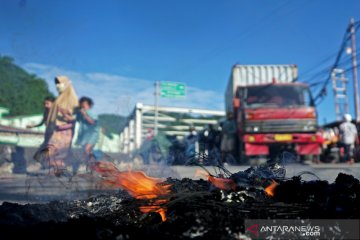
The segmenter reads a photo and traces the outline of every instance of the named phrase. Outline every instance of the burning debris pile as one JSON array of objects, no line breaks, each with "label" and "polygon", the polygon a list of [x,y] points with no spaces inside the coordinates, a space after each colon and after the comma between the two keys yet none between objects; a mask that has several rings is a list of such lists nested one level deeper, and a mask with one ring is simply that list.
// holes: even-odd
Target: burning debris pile
[{"label": "burning debris pile", "polygon": [[216,177],[205,170],[197,172],[209,180],[169,179],[163,180],[149,177],[141,172],[131,171],[119,172],[113,164],[99,162],[94,169],[100,176],[102,183],[110,187],[122,189],[113,194],[103,195],[92,197],[85,200],[63,201],[56,201],[46,204],[35,204],[21,205],[10,203],[4,203],[0,208],[0,232],[15,239],[24,237],[40,239],[67,238],[75,234],[84,239],[187,239],[191,238],[214,239],[245,239],[244,219],[253,219],[340,218],[360,218],[359,208],[360,204],[360,181],[349,175],[340,173],[333,184],[318,180],[310,181],[302,181],[301,176],[286,179],[284,169],[279,165],[251,168],[243,172],[232,174],[223,169]]},{"label": "burning debris pile", "polygon": [[139,171],[131,171],[125,172],[119,171],[113,163],[109,162],[97,162],[93,169],[103,177],[102,183],[103,185],[115,188],[120,188],[124,189],[132,196],[137,199],[142,200],[147,200],[148,202],[145,206],[140,206],[140,211],[144,213],[152,212],[156,212],[160,214],[162,221],[166,221],[166,208],[162,207],[168,200],[166,196],[170,194],[170,184],[163,184],[161,179],[157,178],[153,178],[146,176],[143,172]]}]

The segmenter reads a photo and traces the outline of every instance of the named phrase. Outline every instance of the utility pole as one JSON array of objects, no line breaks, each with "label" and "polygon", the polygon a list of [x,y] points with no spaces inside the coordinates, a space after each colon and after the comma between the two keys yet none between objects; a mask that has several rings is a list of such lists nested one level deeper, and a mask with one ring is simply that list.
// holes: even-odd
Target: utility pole
[{"label": "utility pole", "polygon": [[155,96],[154,103],[154,136],[157,136],[158,132],[158,106],[159,90],[159,81],[156,81],[154,85],[155,85],[154,98]]},{"label": "utility pole", "polygon": [[351,18],[350,23],[351,43],[352,41],[351,48],[352,57],[353,75],[354,94],[355,102],[355,108],[356,122],[360,122],[360,118],[359,101],[358,79],[357,72],[357,64],[356,53],[356,49],[355,26],[355,22],[354,18]]}]

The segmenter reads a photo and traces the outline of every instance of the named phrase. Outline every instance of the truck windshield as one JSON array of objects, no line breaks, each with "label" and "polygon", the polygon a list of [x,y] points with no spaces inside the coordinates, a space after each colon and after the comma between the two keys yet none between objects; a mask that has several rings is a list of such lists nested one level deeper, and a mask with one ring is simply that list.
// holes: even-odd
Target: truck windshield
[{"label": "truck windshield", "polygon": [[305,86],[293,85],[268,85],[264,86],[260,86],[248,87],[246,93],[246,106],[250,108],[265,106],[287,107],[308,106],[312,106],[313,103],[309,89]]}]

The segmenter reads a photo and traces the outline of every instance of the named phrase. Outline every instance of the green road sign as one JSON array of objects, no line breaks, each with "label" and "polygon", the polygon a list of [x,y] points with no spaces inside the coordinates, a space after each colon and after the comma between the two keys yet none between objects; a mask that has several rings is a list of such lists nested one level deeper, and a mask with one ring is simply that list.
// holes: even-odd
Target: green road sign
[{"label": "green road sign", "polygon": [[186,86],[184,83],[168,82],[160,82],[160,96],[166,98],[186,97]]}]

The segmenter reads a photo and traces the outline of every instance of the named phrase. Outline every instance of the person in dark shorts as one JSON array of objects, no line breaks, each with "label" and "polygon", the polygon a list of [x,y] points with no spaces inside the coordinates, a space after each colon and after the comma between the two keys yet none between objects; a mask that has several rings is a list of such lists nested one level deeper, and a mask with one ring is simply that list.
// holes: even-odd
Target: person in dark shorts
[{"label": "person in dark shorts", "polygon": [[[78,132],[76,144],[83,147],[83,153],[84,155],[83,160],[85,164],[89,164],[89,161],[94,147],[98,141],[99,137],[100,130],[95,116],[92,112],[92,110],[94,103],[92,99],[88,97],[81,97],[79,101],[79,108],[76,112],[76,120],[79,126],[78,128]],[[77,171],[77,167],[75,164],[73,167],[75,172]]]}]

